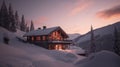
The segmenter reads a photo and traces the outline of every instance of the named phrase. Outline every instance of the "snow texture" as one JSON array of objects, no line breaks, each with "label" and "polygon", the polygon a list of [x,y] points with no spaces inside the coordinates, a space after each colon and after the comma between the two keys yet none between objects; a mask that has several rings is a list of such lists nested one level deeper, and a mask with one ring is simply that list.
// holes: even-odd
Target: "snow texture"
[{"label": "snow texture", "polygon": [[[25,32],[19,31],[17,33],[13,33],[8,31],[5,29],[0,27],[0,67],[74,67],[74,64],[73,63],[79,58],[81,57],[79,55],[79,57],[75,55],[76,54],[61,51],[53,50],[47,50],[45,49],[32,44],[27,43],[20,40],[17,38],[23,38],[18,35],[23,35],[21,34]],[[3,41],[3,37],[5,36],[8,36],[9,40],[10,38],[9,44],[5,44]]]},{"label": "snow texture", "polygon": [[40,29],[34,30],[29,32],[24,35],[25,36],[32,36],[35,35],[33,36],[42,35],[48,35],[55,30],[61,27],[50,27],[52,28]]},{"label": "snow texture", "polygon": [[120,56],[119,56],[112,52],[108,51],[102,51],[91,55],[87,58],[81,61],[81,60],[76,63],[76,66],[79,67],[120,67]]},{"label": "snow texture", "polygon": [[[98,52],[98,53],[90,55],[90,56],[86,58],[87,57],[79,56],[75,53],[77,52],[84,53],[84,50],[75,46],[70,46],[70,52],[64,51],[51,50],[47,50],[41,47],[39,47],[35,45],[28,43],[27,43],[23,41],[18,39],[18,38],[22,38],[22,32],[24,35],[24,32],[20,31],[18,31],[15,33],[10,32],[5,29],[0,27],[0,67],[120,67],[120,57],[117,55],[111,52],[107,51]],[[3,37],[6,36],[10,39],[9,44],[5,44],[3,41]]]},{"label": "snow texture", "polygon": [[86,51],[81,48],[76,46],[69,46],[69,49],[67,49],[64,51],[76,54],[84,54],[85,52]]}]

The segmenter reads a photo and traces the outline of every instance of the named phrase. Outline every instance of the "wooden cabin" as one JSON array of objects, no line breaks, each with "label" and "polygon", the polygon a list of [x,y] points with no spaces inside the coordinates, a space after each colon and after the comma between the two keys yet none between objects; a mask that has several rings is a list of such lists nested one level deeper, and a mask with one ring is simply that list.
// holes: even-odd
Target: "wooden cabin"
[{"label": "wooden cabin", "polygon": [[69,47],[69,45],[73,42],[71,40],[67,40],[68,36],[64,31],[62,31],[64,30],[59,27],[46,28],[46,26],[43,26],[43,29],[40,28],[36,30],[31,31],[25,34],[24,37],[27,37],[27,41],[31,43],[33,43],[40,46],[45,48],[48,49],[53,50],[51,49],[59,50],[63,50]]}]

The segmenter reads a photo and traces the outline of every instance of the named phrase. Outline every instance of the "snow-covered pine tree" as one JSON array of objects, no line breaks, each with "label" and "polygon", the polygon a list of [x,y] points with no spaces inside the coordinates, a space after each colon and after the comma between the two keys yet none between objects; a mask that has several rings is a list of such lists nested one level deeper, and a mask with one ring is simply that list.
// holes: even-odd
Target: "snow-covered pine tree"
[{"label": "snow-covered pine tree", "polygon": [[32,19],[31,22],[30,31],[34,30],[34,25]]},{"label": "snow-covered pine tree", "polygon": [[28,24],[26,22],[25,24],[25,32],[29,31],[26,29],[28,28]]},{"label": "snow-covered pine tree", "polygon": [[29,29],[29,25],[26,30],[26,32],[27,32],[31,31]]},{"label": "snow-covered pine tree", "polygon": [[1,26],[9,30],[10,26],[9,17],[8,10],[6,6],[5,1],[3,1],[0,12],[0,26]]},{"label": "snow-covered pine tree", "polygon": [[16,32],[16,26],[15,17],[13,11],[13,9],[10,3],[9,5],[9,17],[10,27],[10,31],[15,32]]},{"label": "snow-covered pine tree", "polygon": [[89,54],[94,53],[95,53],[96,49],[94,36],[94,33],[92,25],[91,26],[91,30],[90,35],[91,33],[90,40],[90,47]]},{"label": "snow-covered pine tree", "polygon": [[20,30],[26,32],[26,25],[24,15],[22,15],[20,26]]},{"label": "snow-covered pine tree", "polygon": [[15,13],[15,17],[16,27],[18,29],[20,29],[20,22],[17,10]]},{"label": "snow-covered pine tree", "polygon": [[115,25],[114,26],[114,45],[113,49],[114,47],[114,52],[120,56],[120,44],[119,37],[119,33]]}]

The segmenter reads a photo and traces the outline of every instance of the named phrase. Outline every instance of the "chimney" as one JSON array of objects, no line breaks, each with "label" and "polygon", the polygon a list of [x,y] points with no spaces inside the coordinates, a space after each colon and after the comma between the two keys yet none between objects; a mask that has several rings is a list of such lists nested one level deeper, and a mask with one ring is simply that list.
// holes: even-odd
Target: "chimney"
[{"label": "chimney", "polygon": [[43,29],[46,29],[46,26],[43,26]]},{"label": "chimney", "polygon": [[38,29],[39,30],[41,30],[40,26]]}]

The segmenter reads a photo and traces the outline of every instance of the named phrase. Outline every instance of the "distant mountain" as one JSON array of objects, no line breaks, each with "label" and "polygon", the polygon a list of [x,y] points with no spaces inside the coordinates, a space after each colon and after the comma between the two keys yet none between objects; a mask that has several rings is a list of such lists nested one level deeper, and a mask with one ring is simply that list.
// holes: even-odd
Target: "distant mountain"
[{"label": "distant mountain", "polygon": [[73,40],[80,36],[80,34],[76,33],[74,34],[68,34],[69,38],[67,39]]},{"label": "distant mountain", "polygon": [[[97,51],[104,50],[108,50],[113,51],[114,39],[113,35],[114,37],[114,27],[115,25],[120,33],[120,22],[116,22],[116,23],[110,25],[100,28],[94,30],[95,38],[95,43]],[[82,47],[82,48],[87,50],[89,48],[90,42],[90,32],[87,33],[76,38],[74,40],[77,46]]]}]

